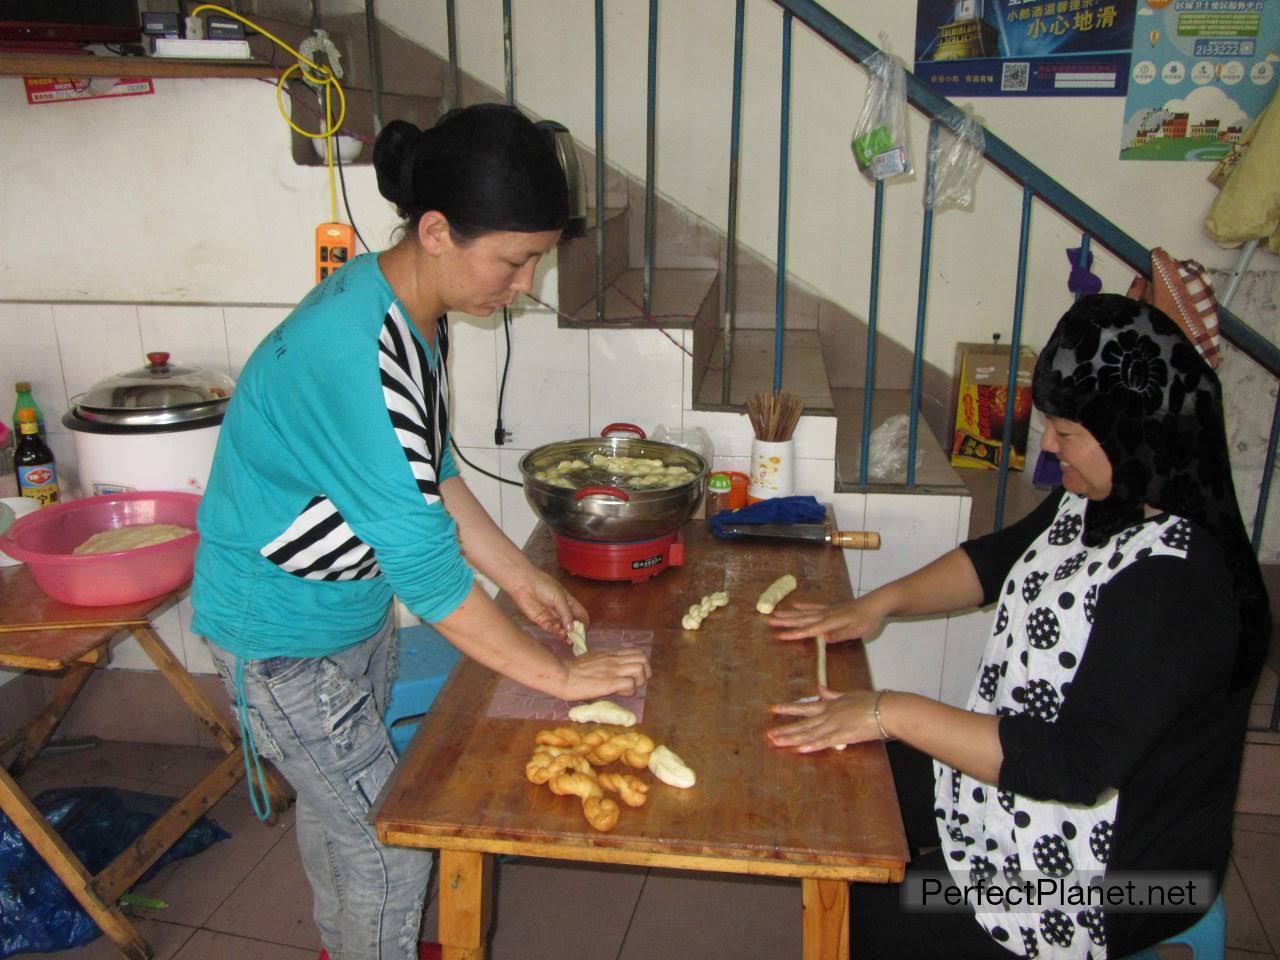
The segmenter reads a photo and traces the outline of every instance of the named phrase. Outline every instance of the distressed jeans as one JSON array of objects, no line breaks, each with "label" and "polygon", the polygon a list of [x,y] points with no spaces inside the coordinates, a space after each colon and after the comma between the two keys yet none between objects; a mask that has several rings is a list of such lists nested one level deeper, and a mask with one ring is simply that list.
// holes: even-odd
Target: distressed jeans
[{"label": "distressed jeans", "polygon": [[[382,721],[396,667],[396,637],[391,615],[374,635],[341,653],[319,658],[275,657],[245,662],[245,687],[248,713],[259,755],[275,764],[297,793],[296,828],[302,862],[314,894],[314,918],[331,960],[414,960],[433,856],[430,851],[382,846],[367,815],[398,760]],[[235,655],[209,644],[224,684],[234,697]]]}]

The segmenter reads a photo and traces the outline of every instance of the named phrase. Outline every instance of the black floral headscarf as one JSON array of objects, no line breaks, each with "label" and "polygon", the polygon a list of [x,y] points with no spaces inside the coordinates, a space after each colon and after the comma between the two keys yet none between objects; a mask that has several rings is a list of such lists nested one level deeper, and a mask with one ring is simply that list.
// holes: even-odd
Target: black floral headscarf
[{"label": "black floral headscarf", "polygon": [[1235,682],[1253,683],[1270,638],[1270,611],[1259,569],[1241,517],[1230,472],[1220,385],[1217,376],[1174,322],[1150,305],[1116,294],[1084,296],[1062,317],[1037,362],[1032,386],[1034,403],[1045,415],[1081,423],[1098,441],[1112,465],[1112,490],[1106,498],[1087,503],[1083,541],[1093,547],[1144,518],[1144,503],[1198,523],[1216,539],[1228,564],[1241,617],[1241,640],[1236,660]]}]

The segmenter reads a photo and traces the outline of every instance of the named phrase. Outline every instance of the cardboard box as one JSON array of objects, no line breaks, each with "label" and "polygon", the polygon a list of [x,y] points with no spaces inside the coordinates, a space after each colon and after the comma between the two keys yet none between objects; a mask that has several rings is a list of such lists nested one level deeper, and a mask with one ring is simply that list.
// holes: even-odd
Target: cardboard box
[{"label": "cardboard box", "polygon": [[[1003,345],[961,342],[956,349],[954,396],[955,424],[951,453],[952,466],[985,469],[999,469],[1009,376],[1010,347]],[[1019,357],[1009,469],[1022,470],[1025,464],[1031,407],[1031,381],[1037,355],[1031,348],[1023,347]]]}]

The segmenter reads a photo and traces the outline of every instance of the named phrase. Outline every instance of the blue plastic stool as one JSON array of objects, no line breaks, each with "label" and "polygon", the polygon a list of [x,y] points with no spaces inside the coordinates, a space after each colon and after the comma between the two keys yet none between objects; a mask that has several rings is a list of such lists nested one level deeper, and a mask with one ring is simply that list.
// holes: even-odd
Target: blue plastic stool
[{"label": "blue plastic stool", "polygon": [[[1220,893],[1205,915],[1192,926],[1181,933],[1163,941],[1162,945],[1184,945],[1190,948],[1193,960],[1223,960],[1225,952],[1225,909],[1222,896]],[[1127,960],[1158,960],[1159,955],[1155,947],[1130,956]]]},{"label": "blue plastic stool", "polygon": [[[454,665],[462,657],[458,650],[429,625],[423,624],[398,630],[399,652],[397,673],[391,689],[384,721],[397,754],[403,754],[415,733],[421,716],[429,710]],[[396,723],[406,718],[416,718],[414,722]]]}]

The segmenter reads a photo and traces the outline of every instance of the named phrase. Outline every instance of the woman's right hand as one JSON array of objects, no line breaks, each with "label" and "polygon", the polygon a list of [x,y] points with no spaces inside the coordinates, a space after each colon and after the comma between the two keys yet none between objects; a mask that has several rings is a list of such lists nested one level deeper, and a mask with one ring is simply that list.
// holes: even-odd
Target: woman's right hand
[{"label": "woman's right hand", "polygon": [[591,653],[565,661],[566,674],[561,698],[568,701],[597,699],[613,694],[633,695],[652,675],[649,659],[642,649],[635,647],[624,647],[616,649]]},{"label": "woman's right hand", "polygon": [[887,614],[870,595],[865,597],[831,605],[799,603],[788,609],[775,611],[769,618],[769,625],[777,630],[776,638],[780,640],[802,640],[826,634],[829,643],[869,637],[877,631]]}]

